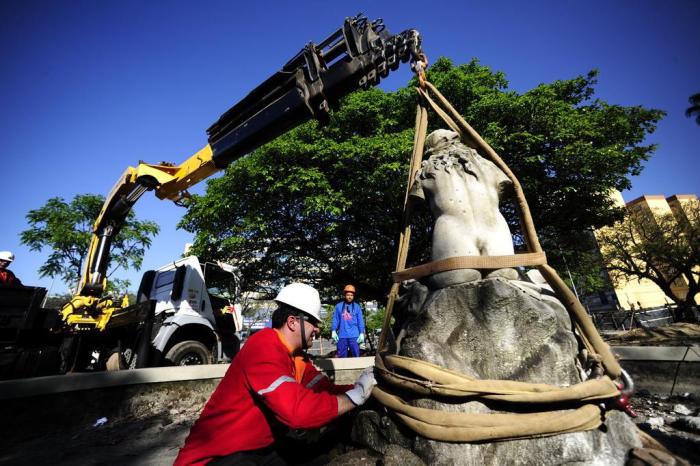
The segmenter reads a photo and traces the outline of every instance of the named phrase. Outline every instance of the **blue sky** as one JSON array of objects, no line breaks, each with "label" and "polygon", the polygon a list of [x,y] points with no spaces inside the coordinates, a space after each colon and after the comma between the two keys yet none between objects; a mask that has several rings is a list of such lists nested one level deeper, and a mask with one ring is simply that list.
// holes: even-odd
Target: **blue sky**
[{"label": "blue sky", "polygon": [[[633,189],[622,194],[628,201],[643,194],[698,194],[700,186],[694,161],[700,145],[700,127],[683,115],[690,95],[700,91],[700,35],[697,31],[700,3],[694,0],[658,1],[483,1],[299,2],[71,1],[34,1],[0,3],[0,106],[0,141],[4,192],[0,199],[0,250],[10,249],[18,256],[11,268],[25,283],[65,292],[65,284],[37,276],[37,270],[49,252],[34,253],[19,244],[19,233],[26,228],[25,214],[56,195],[70,201],[78,193],[106,194],[124,169],[140,160],[181,162],[206,144],[206,128],[231,106],[281,66],[309,41],[319,42],[341,25],[344,18],[362,11],[372,19],[382,17],[392,33],[414,27],[424,35],[424,50],[433,60],[444,55],[461,64],[475,57],[494,69],[505,72],[513,89],[523,92],[543,82],[570,78],[596,68],[600,70],[597,96],[611,103],[659,108],[669,113],[649,140],[660,147],[641,175],[632,179]],[[137,216],[159,222],[162,231],[146,255],[143,270],[158,267],[179,256],[191,235],[174,229],[184,210],[147,193],[135,208]],[[388,90],[402,85],[411,77],[405,66],[381,86]],[[120,275],[131,280],[134,288],[138,286],[139,272]],[[191,191],[204,193],[205,182]]]}]

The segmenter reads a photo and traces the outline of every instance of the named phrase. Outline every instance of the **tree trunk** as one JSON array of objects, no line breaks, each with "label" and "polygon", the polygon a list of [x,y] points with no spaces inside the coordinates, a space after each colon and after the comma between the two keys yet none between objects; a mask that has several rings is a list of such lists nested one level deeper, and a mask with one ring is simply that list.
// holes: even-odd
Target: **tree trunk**
[{"label": "tree trunk", "polygon": [[685,322],[694,323],[698,323],[693,310],[695,303],[693,297],[689,297],[677,308],[677,313],[681,320]]}]

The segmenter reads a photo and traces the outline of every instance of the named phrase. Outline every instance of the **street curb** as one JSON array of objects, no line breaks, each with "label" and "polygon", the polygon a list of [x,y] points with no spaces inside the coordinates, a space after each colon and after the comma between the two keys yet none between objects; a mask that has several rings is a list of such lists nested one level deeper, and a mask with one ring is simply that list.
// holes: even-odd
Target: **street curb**
[{"label": "street curb", "polygon": [[[111,372],[81,373],[23,379],[0,381],[0,400],[20,398],[111,387],[158,383],[195,380],[219,379],[223,377],[230,364],[215,364],[211,365],[168,367],[137,369]],[[374,357],[361,357],[344,359],[328,358],[316,358],[314,362],[315,366],[324,373],[336,376],[338,371],[361,370],[374,364]]]}]

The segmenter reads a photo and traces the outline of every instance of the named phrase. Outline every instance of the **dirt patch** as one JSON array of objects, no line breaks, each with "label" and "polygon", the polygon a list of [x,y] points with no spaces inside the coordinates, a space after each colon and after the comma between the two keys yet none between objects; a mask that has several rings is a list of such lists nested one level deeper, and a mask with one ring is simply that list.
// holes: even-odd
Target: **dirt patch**
[{"label": "dirt patch", "polygon": [[32,465],[41,464],[64,465],[171,465],[216,382],[208,380],[175,383],[120,387],[18,399],[6,402],[3,408],[3,418],[11,421],[0,424],[0,465]]},{"label": "dirt patch", "polygon": [[156,416],[138,419],[124,419],[97,427],[92,425],[78,426],[63,431],[59,430],[39,436],[12,443],[12,447],[0,449],[0,465],[32,465],[41,464],[64,465],[150,465],[163,466],[172,464],[198,413],[193,413],[191,419],[178,421],[169,416]]},{"label": "dirt patch", "polygon": [[675,323],[667,326],[652,328],[639,328],[628,331],[624,333],[608,337],[606,341],[611,345],[621,346],[626,345],[663,346],[687,346],[700,345],[700,324],[686,323]]}]

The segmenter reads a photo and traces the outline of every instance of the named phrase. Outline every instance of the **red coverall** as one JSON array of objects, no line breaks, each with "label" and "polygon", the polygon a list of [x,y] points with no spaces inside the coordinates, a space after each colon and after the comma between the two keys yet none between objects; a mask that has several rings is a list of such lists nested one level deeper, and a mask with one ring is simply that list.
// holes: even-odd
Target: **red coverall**
[{"label": "red coverall", "polygon": [[236,357],[204,408],[199,418],[193,426],[173,466],[190,465],[203,465],[214,458],[229,455],[239,451],[257,450],[272,445],[275,441],[273,431],[279,434],[280,428],[311,429],[325,425],[338,416],[338,406],[336,395],[351,389],[354,385],[335,385],[308,361],[298,357],[293,357],[282,336],[277,329],[265,329],[250,337]]},{"label": "red coverall", "polygon": [[13,272],[7,269],[3,269],[5,270],[0,270],[0,284],[13,285],[21,285],[21,281],[15,276]]}]

